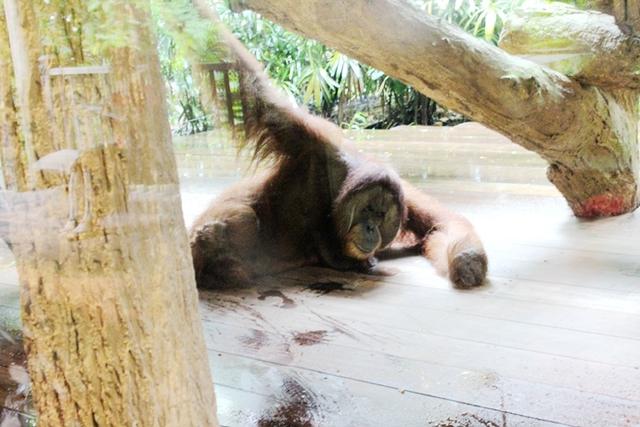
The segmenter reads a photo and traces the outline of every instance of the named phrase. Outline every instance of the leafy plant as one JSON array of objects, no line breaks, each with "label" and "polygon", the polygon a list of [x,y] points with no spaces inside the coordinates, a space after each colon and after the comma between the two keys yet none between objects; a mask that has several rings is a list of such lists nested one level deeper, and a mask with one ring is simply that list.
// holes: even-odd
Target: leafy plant
[{"label": "leafy plant", "polygon": [[193,8],[191,2],[186,0],[175,0],[170,2],[165,0],[151,0],[151,8],[158,45],[158,51],[162,73],[165,78],[166,84],[170,123],[175,134],[190,134],[204,131],[211,128],[211,118],[202,104],[198,86],[194,81],[194,72],[192,64],[199,62],[217,62],[223,57],[223,53],[218,49],[216,30],[211,23],[202,19]]},{"label": "leafy plant", "polygon": [[439,17],[450,23],[459,25],[463,29],[473,35],[494,43],[497,43],[502,28],[505,21],[510,13],[524,3],[524,0],[414,0],[413,4],[430,15],[434,15]]}]

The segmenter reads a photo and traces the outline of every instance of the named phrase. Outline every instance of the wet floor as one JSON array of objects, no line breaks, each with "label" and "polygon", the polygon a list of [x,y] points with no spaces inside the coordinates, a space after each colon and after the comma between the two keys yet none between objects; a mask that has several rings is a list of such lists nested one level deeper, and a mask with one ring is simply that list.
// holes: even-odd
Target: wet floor
[{"label": "wet floor", "polygon": [[[405,128],[348,134],[356,147],[395,167],[401,175],[471,218],[483,238],[490,257],[490,281],[484,287],[467,292],[455,291],[423,258],[415,257],[382,262],[389,274],[372,276],[312,268],[262,280],[253,287],[200,292],[200,306],[206,343],[215,383],[220,421],[225,426],[433,426],[473,427],[516,426],[640,426],[640,345],[640,246],[635,238],[640,232],[640,220],[635,214],[594,222],[576,221],[554,187],[545,180],[545,164],[538,156],[508,142],[505,138],[472,123],[454,128]],[[220,190],[249,173],[248,159],[215,133],[175,139],[185,218],[188,224]],[[19,345],[17,277],[7,250],[0,254],[0,329],[10,333],[0,336],[0,404],[5,408],[0,418],[15,423],[33,422],[28,387],[24,380],[24,356]]]}]

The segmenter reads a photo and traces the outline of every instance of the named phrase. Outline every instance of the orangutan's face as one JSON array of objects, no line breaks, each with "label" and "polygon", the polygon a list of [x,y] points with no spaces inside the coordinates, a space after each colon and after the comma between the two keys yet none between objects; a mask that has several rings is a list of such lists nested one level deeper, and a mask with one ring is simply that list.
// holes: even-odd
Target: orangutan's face
[{"label": "orangutan's face", "polygon": [[343,243],[343,254],[349,257],[361,260],[367,259],[374,255],[376,251],[380,250],[392,242],[399,230],[401,223],[401,214],[396,201],[397,197],[386,188],[378,186],[372,186],[353,195],[342,210],[336,213],[341,216],[337,221],[341,226],[340,232]]}]

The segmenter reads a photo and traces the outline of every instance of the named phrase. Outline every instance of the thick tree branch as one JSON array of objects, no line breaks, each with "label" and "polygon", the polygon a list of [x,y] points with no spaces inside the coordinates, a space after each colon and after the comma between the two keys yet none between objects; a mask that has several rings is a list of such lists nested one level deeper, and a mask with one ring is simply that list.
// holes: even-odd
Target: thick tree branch
[{"label": "thick tree branch", "polygon": [[521,56],[554,69],[583,83],[608,88],[640,89],[640,75],[638,71],[640,64],[640,39],[627,33],[617,25],[614,17],[600,12],[580,10],[573,6],[559,3],[540,3],[536,2],[527,4],[508,20],[499,46],[512,54]]},{"label": "thick tree branch", "polygon": [[[290,29],[309,37],[314,38],[405,82],[440,103],[504,133],[516,142],[545,156],[550,151],[565,149],[580,137],[580,130],[576,125],[576,117],[584,114],[597,103],[597,94],[555,71],[509,54],[434,17],[418,12],[402,0],[309,0],[302,2],[295,0],[242,0],[238,6],[254,10]],[[562,137],[571,134],[571,139]]]},{"label": "thick tree branch", "polygon": [[403,0],[246,0],[240,0],[236,6],[252,9],[272,20],[303,35],[320,41],[409,84],[439,103],[464,114],[510,137],[514,142],[538,153],[550,163],[548,176],[566,198],[576,215],[590,217],[615,215],[635,209],[640,202],[637,112],[638,91],[633,86],[621,88],[586,85],[550,68],[510,54],[478,39],[447,23],[414,9]]}]

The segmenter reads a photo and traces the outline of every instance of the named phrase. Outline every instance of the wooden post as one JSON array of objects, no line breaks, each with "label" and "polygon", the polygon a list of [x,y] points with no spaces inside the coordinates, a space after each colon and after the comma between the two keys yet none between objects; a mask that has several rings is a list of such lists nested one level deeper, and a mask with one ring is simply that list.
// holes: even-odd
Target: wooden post
[{"label": "wooden post", "polygon": [[211,69],[208,71],[211,87],[212,98],[215,104],[217,104],[218,100],[217,88],[217,84],[215,76],[215,70]]},{"label": "wooden post", "polygon": [[238,68],[239,90],[241,104],[243,119],[243,126],[246,126],[248,115],[248,102],[247,96],[243,89],[243,82],[244,76],[243,71]]},{"label": "wooden post", "polygon": [[216,80],[215,71],[213,68],[205,67],[206,71],[208,75],[211,88],[211,92],[212,100],[211,104],[215,127],[218,128],[220,125],[220,118],[218,113],[220,101],[219,103],[217,83]]},{"label": "wooden post", "polygon": [[231,127],[233,135],[235,136],[235,124],[233,106],[233,97],[231,91],[229,77],[229,70],[225,68],[224,73],[224,85],[226,94],[225,94],[227,110],[229,125]]}]

